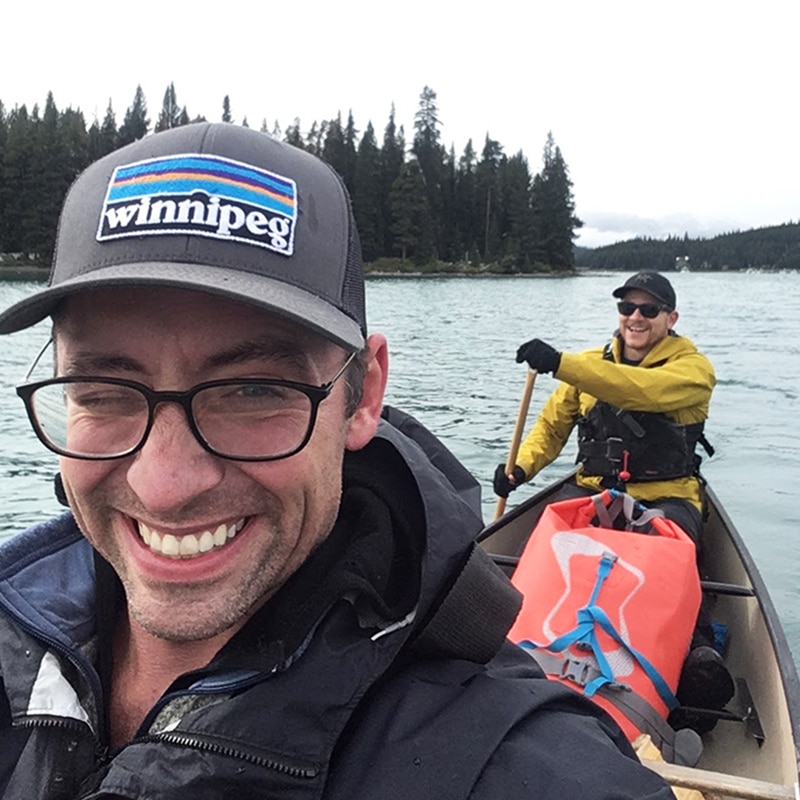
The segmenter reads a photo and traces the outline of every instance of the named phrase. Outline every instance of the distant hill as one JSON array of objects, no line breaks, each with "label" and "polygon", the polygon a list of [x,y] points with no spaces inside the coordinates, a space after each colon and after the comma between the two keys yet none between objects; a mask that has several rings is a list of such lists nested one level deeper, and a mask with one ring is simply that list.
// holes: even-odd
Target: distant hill
[{"label": "distant hill", "polygon": [[597,248],[575,247],[575,260],[577,268],[622,271],[636,271],[642,269],[652,269],[663,271],[682,269],[718,271],[751,269],[800,270],[800,223],[788,223],[782,225],[724,234],[708,239],[692,239],[687,236],[664,239],[639,238]]}]

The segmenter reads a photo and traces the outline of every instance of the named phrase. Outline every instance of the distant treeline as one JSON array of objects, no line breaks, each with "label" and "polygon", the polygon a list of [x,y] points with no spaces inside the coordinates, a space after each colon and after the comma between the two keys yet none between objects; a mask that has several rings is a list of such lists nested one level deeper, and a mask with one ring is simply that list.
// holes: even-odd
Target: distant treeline
[{"label": "distant treeline", "polygon": [[800,269],[800,223],[788,223],[781,225],[724,234],[708,239],[698,239],[671,237],[665,240],[639,238],[595,249],[576,247],[575,252],[576,266],[584,268],[631,271],[647,268],[663,271],[686,268],[693,270]]},{"label": "distant treeline", "polygon": [[[523,272],[571,271],[574,267],[574,233],[582,224],[575,216],[571,181],[562,154],[550,134],[544,146],[542,171],[532,174],[523,151],[508,156],[500,143],[487,136],[479,153],[470,139],[461,155],[443,147],[435,92],[427,86],[421,93],[410,146],[392,108],[380,142],[371,122],[359,133],[351,112],[344,123],[341,114],[303,129],[298,118],[282,132],[277,122],[270,128],[264,118],[260,131],[307,150],[325,159],[340,173],[350,191],[365,258],[374,270],[429,270]],[[0,100],[0,252],[3,264],[50,264],[60,206],[73,178],[91,162],[150,133],[204,120],[190,115],[178,103],[173,83],[165,91],[160,113],[152,129],[143,92],[139,86],[119,126],[110,102],[103,119],[87,125],[82,111],[69,108],[59,112],[52,94],[48,93],[44,109],[22,105],[7,110]],[[233,124],[228,96],[223,99],[221,121]]]}]

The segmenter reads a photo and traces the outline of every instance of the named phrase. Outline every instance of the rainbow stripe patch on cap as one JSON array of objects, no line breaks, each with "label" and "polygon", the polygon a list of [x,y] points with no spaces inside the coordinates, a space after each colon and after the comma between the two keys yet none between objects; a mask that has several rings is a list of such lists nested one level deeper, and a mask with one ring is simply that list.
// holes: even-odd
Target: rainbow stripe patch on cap
[{"label": "rainbow stripe patch on cap", "polygon": [[292,255],[297,214],[297,192],[295,181],[249,165],[217,156],[197,154],[187,154],[153,159],[117,167],[111,177],[104,202],[96,238],[99,242],[133,236],[189,234],[261,246],[285,255]]}]

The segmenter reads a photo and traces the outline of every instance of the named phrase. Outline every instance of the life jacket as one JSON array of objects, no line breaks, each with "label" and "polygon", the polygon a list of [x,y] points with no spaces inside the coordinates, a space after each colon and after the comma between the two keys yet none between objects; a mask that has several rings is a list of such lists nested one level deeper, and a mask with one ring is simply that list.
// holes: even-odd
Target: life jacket
[{"label": "life jacket", "polygon": [[[639,412],[623,410],[603,401],[598,401],[587,414],[578,420],[578,451],[576,463],[583,464],[583,475],[617,479],[618,483],[672,480],[698,474],[701,459],[695,452],[698,442],[702,445],[710,457],[714,450],[704,435],[704,422],[680,425],[662,413],[654,412]],[[604,346],[603,360],[615,361],[611,342]],[[661,366],[664,361],[653,364],[650,368]]]},{"label": "life jacket", "polygon": [[700,464],[694,450],[703,435],[704,422],[680,426],[662,413],[621,410],[603,401],[598,401],[587,414],[578,420],[578,463],[583,464],[583,474],[619,478],[624,481],[639,482],[668,480],[695,475]]},{"label": "life jacket", "polygon": [[[701,587],[695,561],[695,545],[676,522],[665,519],[658,510],[647,510],[629,496],[612,489],[591,497],[579,497],[547,505],[527,543],[511,581],[524,595],[522,608],[508,637],[529,651],[550,677],[583,692],[614,717],[630,741],[647,732],[668,760],[672,760],[675,733],[665,721],[670,710],[678,705],[674,695],[700,607]],[[627,529],[615,529],[622,523]]]}]

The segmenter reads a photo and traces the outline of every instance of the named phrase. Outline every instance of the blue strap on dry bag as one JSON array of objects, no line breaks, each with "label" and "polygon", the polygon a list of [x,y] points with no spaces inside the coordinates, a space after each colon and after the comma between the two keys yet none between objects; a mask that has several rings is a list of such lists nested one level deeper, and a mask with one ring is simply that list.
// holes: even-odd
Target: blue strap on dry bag
[{"label": "blue strap on dry bag", "polygon": [[650,680],[668,709],[672,710],[678,706],[677,699],[662,676],[647,658],[622,638],[605,612],[596,602],[601,588],[617,560],[617,556],[608,552],[603,554],[598,565],[596,581],[587,604],[577,611],[577,625],[548,644],[538,644],[526,639],[518,644],[526,650],[543,649],[556,653],[564,652],[571,644],[577,644],[592,651],[599,667],[599,675],[584,686],[584,693],[591,698],[601,686],[616,684],[615,677],[598,641],[595,630],[597,625],[626,650],[639,664]]}]

